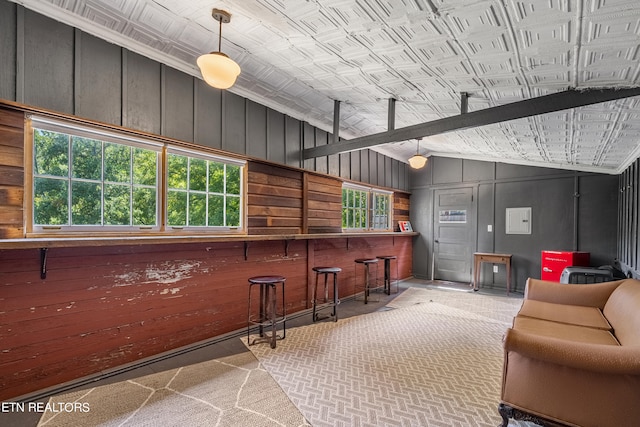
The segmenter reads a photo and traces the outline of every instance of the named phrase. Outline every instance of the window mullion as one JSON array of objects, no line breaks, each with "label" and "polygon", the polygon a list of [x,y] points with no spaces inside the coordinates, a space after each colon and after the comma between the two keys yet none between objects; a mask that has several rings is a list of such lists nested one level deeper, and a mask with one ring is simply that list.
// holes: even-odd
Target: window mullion
[{"label": "window mullion", "polygon": [[73,197],[72,193],[73,187],[72,183],[73,169],[72,148],[73,140],[71,135],[67,135],[68,144],[68,152],[67,159],[68,163],[67,186],[68,186],[67,190],[67,202],[68,218],[67,223],[69,226],[73,226],[72,219],[72,203]]}]

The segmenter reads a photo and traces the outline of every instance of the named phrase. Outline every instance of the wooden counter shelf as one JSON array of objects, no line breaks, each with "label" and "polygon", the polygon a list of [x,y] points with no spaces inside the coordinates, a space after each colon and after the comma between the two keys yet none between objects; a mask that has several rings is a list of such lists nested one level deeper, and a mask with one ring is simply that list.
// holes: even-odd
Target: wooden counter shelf
[{"label": "wooden counter shelf", "polygon": [[196,243],[208,243],[239,241],[243,242],[260,241],[304,240],[346,238],[390,237],[401,236],[418,236],[419,232],[362,232],[358,233],[332,233],[310,234],[275,235],[202,235],[136,236],[124,237],[120,236],[108,237],[47,237],[8,239],[0,240],[0,250],[8,249],[61,248],[107,246],[161,244]]}]

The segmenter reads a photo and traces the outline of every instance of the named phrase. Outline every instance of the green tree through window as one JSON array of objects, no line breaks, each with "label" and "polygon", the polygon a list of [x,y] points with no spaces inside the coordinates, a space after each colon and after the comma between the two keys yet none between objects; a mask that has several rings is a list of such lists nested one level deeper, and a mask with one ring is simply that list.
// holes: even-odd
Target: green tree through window
[{"label": "green tree through window", "polygon": [[78,136],[45,129],[34,128],[33,171],[34,178],[33,197],[33,226],[130,226],[157,226],[157,198],[159,153],[155,150]]},{"label": "green tree through window", "polygon": [[391,200],[390,193],[372,189],[345,185],[342,190],[342,228],[354,230],[387,230],[391,228],[390,220],[391,204]]},{"label": "green tree through window", "polygon": [[167,181],[168,185],[167,198],[167,225],[175,228],[190,227],[241,227],[241,166],[227,163],[217,160],[181,154],[180,152],[168,153],[167,162]]}]

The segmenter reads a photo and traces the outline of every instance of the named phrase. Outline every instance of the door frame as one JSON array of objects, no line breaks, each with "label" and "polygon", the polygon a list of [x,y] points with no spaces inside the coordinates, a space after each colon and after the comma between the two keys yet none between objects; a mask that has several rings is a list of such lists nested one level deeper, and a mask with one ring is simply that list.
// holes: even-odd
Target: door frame
[{"label": "door frame", "polygon": [[479,190],[478,185],[452,185],[450,186],[441,186],[432,189],[431,197],[432,201],[431,217],[432,217],[431,227],[430,246],[431,254],[430,271],[431,280],[440,280],[435,278],[435,273],[436,267],[435,262],[436,256],[436,242],[435,231],[436,233],[435,221],[438,216],[436,211],[438,207],[436,197],[436,191],[464,189],[471,189],[472,201],[472,211],[470,214],[472,221],[470,233],[472,237],[469,246],[471,258],[470,257],[469,284],[473,279],[473,253],[476,251],[478,242],[478,194]]}]

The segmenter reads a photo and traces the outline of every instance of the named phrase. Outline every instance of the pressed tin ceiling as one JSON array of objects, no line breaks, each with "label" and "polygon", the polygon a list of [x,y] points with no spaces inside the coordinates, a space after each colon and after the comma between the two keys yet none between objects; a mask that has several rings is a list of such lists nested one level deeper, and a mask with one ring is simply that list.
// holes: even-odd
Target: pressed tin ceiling
[{"label": "pressed tin ceiling", "polygon": [[[231,23],[224,25],[222,50],[239,64],[243,71],[230,91],[333,133],[334,101],[340,101],[340,138],[351,139],[388,131],[390,98],[395,99],[395,129],[461,114],[462,93],[468,93],[468,112],[473,112],[572,89],[627,88],[640,87],[640,3],[636,0],[493,0],[354,0],[137,0],[13,0],[19,4],[200,78],[195,59],[201,54],[217,49],[218,26],[211,16],[212,7],[228,10],[232,15]],[[432,155],[619,174],[640,155],[640,97],[637,96],[425,137],[421,142],[422,152]],[[415,139],[371,146],[375,150],[404,162],[416,152]]]}]

